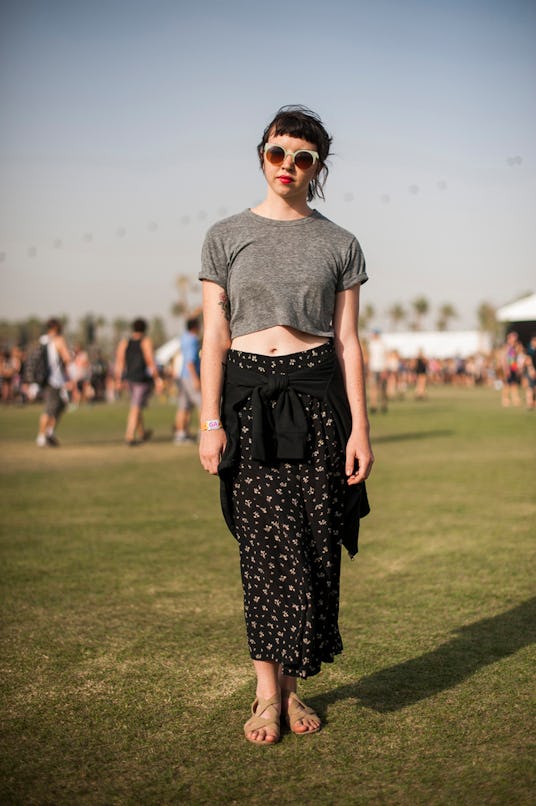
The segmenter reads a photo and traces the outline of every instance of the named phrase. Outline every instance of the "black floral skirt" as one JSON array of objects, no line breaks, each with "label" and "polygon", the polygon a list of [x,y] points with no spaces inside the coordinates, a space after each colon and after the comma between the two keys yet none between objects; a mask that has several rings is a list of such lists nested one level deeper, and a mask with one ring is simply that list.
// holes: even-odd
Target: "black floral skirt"
[{"label": "black floral skirt", "polygon": [[[282,663],[284,674],[304,678],[319,673],[322,662],[332,662],[335,655],[343,651],[338,622],[340,567],[345,485],[344,455],[330,407],[325,402],[306,395],[300,395],[309,426],[305,461],[262,464],[251,457],[251,438],[252,416],[250,398],[239,409],[240,429],[240,459],[233,478],[232,506],[237,538],[239,542],[246,628],[250,654],[253,659]],[[289,355],[273,357],[230,350],[227,361],[268,374],[290,374],[294,370],[313,367],[333,345],[328,345]]]}]

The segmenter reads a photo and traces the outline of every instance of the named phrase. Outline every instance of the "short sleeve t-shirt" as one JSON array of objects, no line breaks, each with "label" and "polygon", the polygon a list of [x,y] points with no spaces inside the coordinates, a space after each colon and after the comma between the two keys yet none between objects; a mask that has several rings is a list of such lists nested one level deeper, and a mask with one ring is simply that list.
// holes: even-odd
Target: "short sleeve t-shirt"
[{"label": "short sleeve t-shirt", "polygon": [[315,210],[309,217],[288,221],[272,220],[246,210],[212,225],[203,244],[200,279],[213,281],[224,289],[229,300],[231,337],[236,337],[279,325],[291,327],[310,334],[328,337],[333,336],[333,316],[336,293],[367,281],[364,256],[356,237]]}]

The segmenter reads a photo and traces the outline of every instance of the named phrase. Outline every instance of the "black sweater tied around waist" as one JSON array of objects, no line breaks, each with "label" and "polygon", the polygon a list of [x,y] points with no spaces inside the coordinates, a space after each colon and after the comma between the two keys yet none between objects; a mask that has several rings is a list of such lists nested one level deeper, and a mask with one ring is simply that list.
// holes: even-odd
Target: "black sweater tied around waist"
[{"label": "black sweater tied around waist", "polygon": [[[299,394],[305,394],[326,402],[332,410],[341,445],[345,449],[351,430],[351,415],[341,370],[333,348],[323,356],[321,362],[313,368],[296,369],[287,374],[266,375],[253,369],[242,368],[230,363],[225,367],[221,417],[227,438],[227,444],[218,468],[221,485],[221,504],[225,520],[231,532],[235,536],[231,502],[233,472],[239,460],[239,423],[238,410],[245,400],[251,397],[252,415],[252,458],[264,464],[271,464],[283,461],[306,461],[307,417]],[[341,539],[351,558],[358,552],[359,520],[370,512],[365,483],[346,486],[344,525]]]}]

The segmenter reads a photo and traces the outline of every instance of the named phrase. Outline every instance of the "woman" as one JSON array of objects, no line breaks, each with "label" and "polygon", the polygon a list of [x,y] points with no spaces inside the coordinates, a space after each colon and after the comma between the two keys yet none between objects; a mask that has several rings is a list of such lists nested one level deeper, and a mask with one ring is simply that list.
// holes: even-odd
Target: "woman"
[{"label": "woman", "polygon": [[320,718],[296,696],[296,679],[311,676],[343,649],[337,625],[341,542],[355,555],[359,517],[369,512],[364,484],[373,463],[366,406],[362,355],[357,330],[359,285],[367,280],[363,256],[356,238],[324,217],[307,204],[316,196],[323,197],[331,139],[318,116],[304,107],[282,107],[265,130],[257,151],[267,187],[265,199],[258,206],[214,224],[204,241],[202,266],[204,327],[201,373],[202,396],[200,458],[205,471],[220,475],[224,518],[239,543],[248,645],[257,677],[256,698],[244,729],[247,740],[261,745],[278,742],[282,720],[298,735],[313,733],[320,728]]}]

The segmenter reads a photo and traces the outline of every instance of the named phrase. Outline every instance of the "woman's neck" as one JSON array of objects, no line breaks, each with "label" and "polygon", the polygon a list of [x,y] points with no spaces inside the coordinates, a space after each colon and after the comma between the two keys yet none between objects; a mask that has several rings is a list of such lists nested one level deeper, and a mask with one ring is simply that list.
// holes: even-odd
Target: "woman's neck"
[{"label": "woman's neck", "polygon": [[298,200],[288,201],[275,196],[275,198],[269,195],[265,200],[255,207],[251,208],[252,212],[266,218],[277,220],[294,220],[310,216],[313,212],[305,200]]}]

